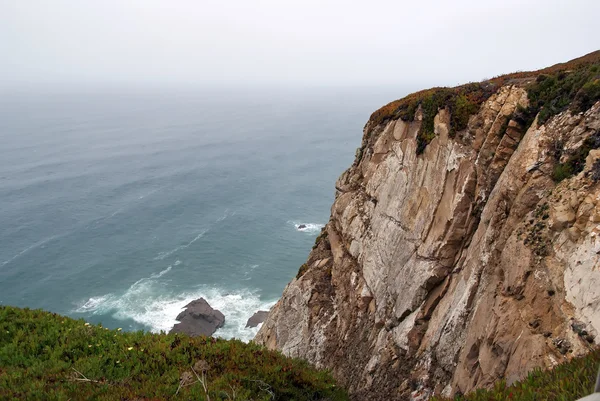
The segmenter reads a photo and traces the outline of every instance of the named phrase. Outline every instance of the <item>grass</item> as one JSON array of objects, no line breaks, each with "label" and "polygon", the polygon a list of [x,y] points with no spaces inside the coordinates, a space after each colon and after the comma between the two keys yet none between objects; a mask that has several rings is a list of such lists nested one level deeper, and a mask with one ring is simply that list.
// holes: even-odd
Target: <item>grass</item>
[{"label": "grass", "polygon": [[537,71],[511,73],[478,83],[471,83],[453,88],[439,87],[417,92],[388,104],[373,113],[370,118],[373,127],[391,120],[413,121],[417,110],[420,105],[423,115],[423,122],[417,137],[417,154],[421,154],[434,137],[434,117],[440,109],[447,108],[450,113],[450,136],[466,128],[470,116],[478,112],[481,105],[485,101],[503,85],[516,84],[526,87],[530,101],[530,106],[515,113],[513,119],[521,124],[526,130],[539,112],[539,122],[543,123],[553,116],[569,108],[575,112],[585,111],[600,99],[600,50],[585,56]]},{"label": "grass", "polygon": [[187,336],[111,330],[44,311],[0,306],[0,399],[93,400],[156,400],[160,399],[231,400],[348,400],[346,393],[336,386],[329,373],[312,368],[305,362],[289,358],[252,343],[247,344],[237,340],[225,340],[202,337],[191,338]]},{"label": "grass", "polygon": [[[533,401],[572,401],[588,395],[593,392],[596,377],[600,363],[600,350],[596,349],[587,355],[562,364],[549,371],[537,369],[533,371],[523,380],[509,386],[503,381],[498,382],[492,390],[478,390],[464,396],[460,395],[455,397],[454,401],[494,401],[498,400]],[[445,398],[433,397],[430,401],[443,401]]]}]

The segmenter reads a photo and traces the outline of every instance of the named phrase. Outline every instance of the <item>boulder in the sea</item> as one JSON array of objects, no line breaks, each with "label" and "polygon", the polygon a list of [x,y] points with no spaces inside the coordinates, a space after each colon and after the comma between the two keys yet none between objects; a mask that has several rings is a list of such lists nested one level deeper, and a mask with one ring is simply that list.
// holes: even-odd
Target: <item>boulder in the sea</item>
[{"label": "boulder in the sea", "polygon": [[192,336],[211,336],[216,330],[224,325],[225,319],[224,315],[219,311],[211,307],[205,299],[201,298],[191,302],[186,306],[184,311],[179,314],[176,318],[179,322],[171,329],[170,333],[183,333]]},{"label": "boulder in the sea", "polygon": [[257,311],[253,316],[248,319],[246,326],[246,328],[253,328],[264,322],[268,314],[268,311]]},{"label": "boulder in the sea", "polygon": [[306,227],[306,225],[304,224],[300,224],[297,228],[298,230],[305,229]]}]

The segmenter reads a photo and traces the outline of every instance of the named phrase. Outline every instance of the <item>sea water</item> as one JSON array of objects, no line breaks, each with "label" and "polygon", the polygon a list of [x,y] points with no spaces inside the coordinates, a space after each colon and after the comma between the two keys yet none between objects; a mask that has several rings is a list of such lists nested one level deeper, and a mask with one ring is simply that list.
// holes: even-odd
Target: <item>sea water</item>
[{"label": "sea water", "polygon": [[246,321],[254,312],[271,308],[306,258],[321,228],[328,220],[337,177],[352,163],[356,149],[360,144],[363,126],[372,111],[401,94],[392,88],[382,89],[183,89],[94,89],[80,90],[29,90],[5,92],[0,95],[0,304],[43,309],[125,330],[169,331],[185,304],[201,296],[226,316],[226,325],[214,335],[250,340],[258,330],[245,328]]}]

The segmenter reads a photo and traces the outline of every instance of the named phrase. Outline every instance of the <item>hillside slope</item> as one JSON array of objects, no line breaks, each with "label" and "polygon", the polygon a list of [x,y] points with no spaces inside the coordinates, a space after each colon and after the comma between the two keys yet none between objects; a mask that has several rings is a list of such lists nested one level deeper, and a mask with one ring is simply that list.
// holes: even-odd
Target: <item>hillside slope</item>
[{"label": "hillside slope", "polygon": [[132,332],[125,333],[118,330],[110,330],[48,312],[0,306],[0,400],[47,400],[219,400],[347,400],[346,392],[336,387],[329,373],[311,368],[305,362],[288,358],[259,346],[235,340],[228,341],[214,338]]},{"label": "hillside slope", "polygon": [[573,357],[586,354],[598,343],[600,316],[600,51],[536,72],[511,74],[481,83],[422,91],[387,105],[371,115],[353,165],[338,179],[331,217],[298,275],[286,288],[255,340],[290,356],[304,358],[319,367],[329,368],[356,400],[388,400],[425,399],[433,394],[450,396],[492,386],[499,378],[513,383],[535,368],[548,368]]}]

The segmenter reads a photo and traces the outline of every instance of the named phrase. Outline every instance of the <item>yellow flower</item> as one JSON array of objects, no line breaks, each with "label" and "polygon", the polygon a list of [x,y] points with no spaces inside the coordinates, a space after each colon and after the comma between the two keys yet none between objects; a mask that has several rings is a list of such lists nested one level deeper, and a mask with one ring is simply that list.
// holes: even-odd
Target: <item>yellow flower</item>
[{"label": "yellow flower", "polygon": [[118,328],[117,331],[121,331],[122,329],[123,328]]},{"label": "yellow flower", "polygon": [[93,345],[88,345],[88,348],[91,348],[92,346]]},{"label": "yellow flower", "polygon": [[87,326],[90,326],[90,323],[87,322],[83,325]]},{"label": "yellow flower", "polygon": [[120,364],[120,360],[117,360],[116,363],[119,364]]},{"label": "yellow flower", "polygon": [[129,352],[130,351],[133,350],[133,347],[128,347]]}]

